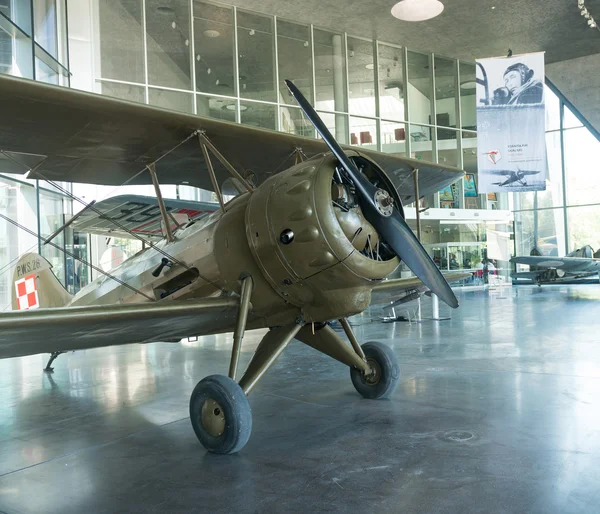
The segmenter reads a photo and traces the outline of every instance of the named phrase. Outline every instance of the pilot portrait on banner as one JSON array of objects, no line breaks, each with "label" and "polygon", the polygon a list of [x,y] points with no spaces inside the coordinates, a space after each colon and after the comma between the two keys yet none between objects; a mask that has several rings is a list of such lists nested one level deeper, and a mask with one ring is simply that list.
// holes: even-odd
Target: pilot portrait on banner
[{"label": "pilot portrait on banner", "polygon": [[531,54],[478,60],[476,96],[477,102],[478,162],[480,192],[485,193],[531,191],[545,190],[547,170],[545,135],[544,74],[544,53]]}]

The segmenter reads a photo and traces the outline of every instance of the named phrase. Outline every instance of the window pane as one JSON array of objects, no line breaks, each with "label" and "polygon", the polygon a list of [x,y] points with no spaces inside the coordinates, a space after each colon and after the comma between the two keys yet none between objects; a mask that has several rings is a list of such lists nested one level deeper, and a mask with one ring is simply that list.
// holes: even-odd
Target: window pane
[{"label": "window pane", "polygon": [[190,19],[188,2],[177,1],[179,2],[170,2],[167,9],[160,10],[147,3],[146,14],[148,84],[191,90],[191,68]]},{"label": "window pane", "polygon": [[[29,251],[38,251],[38,241],[36,237],[3,220],[0,220],[0,267],[3,271],[0,275],[0,310],[11,310],[11,294],[13,290],[12,274],[10,270],[20,256]],[[18,183],[0,175],[0,203],[4,215],[37,233],[37,227],[36,192],[34,187]]]},{"label": "window pane", "polygon": [[196,101],[197,115],[201,116],[214,118],[234,122],[236,121],[237,100],[233,99],[215,98],[202,95],[196,95]]},{"label": "window pane", "polygon": [[276,102],[277,100],[274,84],[274,51],[273,18],[238,11],[237,18],[238,24],[237,28],[239,55],[239,78],[240,96],[247,98]]},{"label": "window pane", "polygon": [[281,131],[297,135],[314,138],[315,134],[314,127],[303,114],[299,108],[287,107],[282,106],[280,109],[281,118],[280,123],[281,123],[280,127]]},{"label": "window pane", "polygon": [[406,155],[406,124],[393,122],[381,121],[381,151],[385,153],[397,153],[402,155]]},{"label": "window pane", "polygon": [[372,119],[354,117],[350,117],[350,145],[361,146],[368,149],[377,150],[377,129],[376,120]]},{"label": "window pane", "polygon": [[31,23],[32,19],[31,10],[31,1],[19,1],[15,2],[8,0],[2,0],[0,3],[0,14],[3,14],[7,19],[11,21],[27,34],[31,36]]},{"label": "window pane", "polygon": [[569,232],[569,252],[580,248],[586,245],[590,245],[596,252],[600,247],[600,223],[597,221],[600,220],[600,205],[586,207],[568,208],[567,212]]},{"label": "window pane", "polygon": [[412,145],[412,149],[413,153],[417,152],[421,149],[431,150],[432,146],[431,144],[432,134],[433,128],[431,127],[418,125],[410,123],[409,129]]},{"label": "window pane", "polygon": [[402,62],[402,50],[398,48],[385,45],[380,43],[378,46],[379,70],[379,101],[380,117],[393,120],[406,120],[404,109],[404,88]]},{"label": "window pane", "polygon": [[583,125],[582,123],[569,108],[565,104],[564,109],[564,116],[563,127],[566,128],[582,127]]},{"label": "window pane", "polygon": [[155,88],[149,88],[149,104],[171,110],[180,111],[192,114],[194,113],[193,102],[193,97],[192,93],[186,93],[166,90]]},{"label": "window pane", "polygon": [[565,239],[564,228],[564,214],[563,209],[548,209],[542,210],[515,212],[515,225],[516,255],[520,256],[525,255],[530,255],[531,251],[535,248],[543,255],[547,255],[560,256],[564,255],[564,243]]},{"label": "window pane", "polygon": [[276,129],[277,109],[275,105],[271,105],[252,102],[242,102],[240,103],[241,117],[241,123],[248,125],[274,130]]},{"label": "window pane", "polygon": [[367,116],[375,116],[375,75],[373,53],[373,42],[349,37],[348,42],[349,103],[350,113]]},{"label": "window pane", "polygon": [[[459,163],[457,145],[457,131],[449,129],[438,129],[438,162],[445,165],[457,167]],[[440,138],[440,134],[444,136]]]},{"label": "window pane", "polygon": [[564,205],[563,196],[563,184],[561,155],[560,138],[560,132],[550,132],[546,134],[547,156],[549,170],[546,182],[546,190],[537,192],[537,208],[558,207]]},{"label": "window pane", "polygon": [[310,41],[310,30],[308,26],[277,20],[278,61],[279,69],[279,89],[280,101],[286,104],[297,105],[283,81],[287,79],[291,80],[307,99],[312,104],[312,53]]},{"label": "window pane", "polygon": [[32,44],[31,38],[8,20],[0,15],[0,73],[12,75],[25,78],[33,79],[33,67]]},{"label": "window pane", "polygon": [[460,93],[461,115],[462,129],[476,130],[476,66],[470,63],[461,62],[459,63],[460,81]]},{"label": "window pane", "polygon": [[408,88],[409,110],[409,121],[417,123],[424,123],[428,124],[432,123],[431,116],[431,105],[430,101],[432,93],[431,78],[430,59],[428,55],[408,51]]},{"label": "window pane", "polygon": [[69,73],[67,69],[51,56],[50,56],[46,50],[42,48],[36,43],[35,50],[36,80],[57,85],[68,86],[69,82]]},{"label": "window pane", "polygon": [[450,127],[456,127],[456,73],[455,61],[439,57],[435,57],[435,66],[436,110],[436,124],[441,126]]},{"label": "window pane", "polygon": [[103,78],[132,82],[145,83],[145,78],[142,15],[142,0],[103,0],[98,2],[99,10],[99,24],[100,60],[97,75]]},{"label": "window pane", "polygon": [[[478,170],[477,161],[477,140],[473,138],[463,139],[463,168],[467,174],[472,175],[465,177],[462,187],[464,199],[465,208],[470,209],[479,209],[483,208],[479,194],[474,195],[474,189],[479,193]],[[492,196],[489,201],[494,201]],[[441,144],[448,144],[448,142],[440,143]]]},{"label": "window pane", "polygon": [[338,143],[343,144],[348,144],[348,119],[346,115],[329,113],[319,113],[319,115],[328,129],[335,137]]},{"label": "window pane", "polygon": [[600,142],[585,128],[570,129],[563,132],[564,140],[565,162],[567,189],[567,201],[569,205],[600,203],[600,163],[598,159],[600,152]]},{"label": "window pane", "polygon": [[346,70],[344,41],[342,35],[316,29],[313,31],[314,37],[315,69],[316,91],[316,105],[317,109],[342,112],[347,112],[346,93]]},{"label": "window pane", "polygon": [[548,86],[544,86],[545,96],[546,128],[547,131],[551,130],[555,130],[560,128],[560,100],[552,91]]},{"label": "window pane", "polygon": [[126,84],[115,83],[102,81],[96,81],[96,92],[102,94],[134,102],[145,103],[145,88],[141,86]]},{"label": "window pane", "polygon": [[[63,211],[63,199],[58,195],[53,194],[40,190],[39,200],[40,202],[40,236],[47,237],[63,225],[65,222]],[[52,271],[63,284],[65,279],[65,267],[64,252],[52,245],[42,245],[42,256],[46,258],[52,266]],[[64,231],[53,239],[52,243],[64,249]]]},{"label": "window pane", "polygon": [[58,24],[56,0],[33,0],[33,8],[34,30],[35,41],[46,50],[49,54],[58,60]]},{"label": "window pane", "polygon": [[194,1],[194,44],[196,75],[196,91],[232,96],[235,94],[233,31],[233,8],[217,6],[204,2]]}]

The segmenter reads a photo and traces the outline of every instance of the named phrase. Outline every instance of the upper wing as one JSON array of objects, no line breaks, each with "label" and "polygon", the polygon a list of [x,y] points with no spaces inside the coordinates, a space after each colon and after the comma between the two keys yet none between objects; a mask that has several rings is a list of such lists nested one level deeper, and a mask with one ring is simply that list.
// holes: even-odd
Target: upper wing
[{"label": "upper wing", "polygon": [[524,264],[541,268],[559,268],[567,272],[588,271],[598,268],[600,270],[600,260],[587,258],[565,257],[537,256],[521,256],[519,257],[513,257],[510,262],[518,264]]},{"label": "upper wing", "polygon": [[0,313],[0,359],[64,350],[73,350],[124,344],[170,340],[216,332],[233,327],[239,307],[239,300],[232,298],[211,298],[191,301],[168,301],[153,303],[30,310]]},{"label": "upper wing", "polygon": [[[421,293],[428,290],[422,281],[415,276],[410,278],[405,278],[385,280],[376,285],[373,289],[371,295],[371,305],[384,304],[393,302],[401,298],[404,293],[418,292]],[[467,272],[452,272],[444,274],[445,279],[450,283],[472,276],[472,274]]]},{"label": "upper wing", "polygon": [[[4,75],[0,75],[0,173],[25,173],[32,170],[30,177],[60,181],[113,185],[130,184],[151,184],[151,177],[144,167],[162,157],[156,167],[161,184],[188,184],[209,190],[213,188],[197,137],[189,137],[197,130],[201,130],[238,171],[244,174],[252,174],[257,185],[274,173],[294,164],[293,150],[300,148],[308,157],[329,151],[322,141],[162,109]],[[464,176],[459,169],[353,147],[345,147],[370,157],[382,167],[398,189],[403,201],[414,201],[413,170],[419,168],[419,192],[424,196],[434,193]],[[218,160],[212,158],[219,185],[230,176]]]},{"label": "upper wing", "polygon": [[[106,199],[94,204],[93,209],[86,209],[71,225],[76,231],[102,235],[128,238],[132,237],[128,231],[147,237],[162,237],[162,231],[161,224],[162,218],[156,197],[151,197],[136,195],[121,195]],[[176,220],[180,224],[180,215],[185,215],[191,220],[196,219],[219,208],[218,204],[182,200],[164,199],[165,206],[168,213],[174,215],[171,225],[172,231],[177,228]]]}]

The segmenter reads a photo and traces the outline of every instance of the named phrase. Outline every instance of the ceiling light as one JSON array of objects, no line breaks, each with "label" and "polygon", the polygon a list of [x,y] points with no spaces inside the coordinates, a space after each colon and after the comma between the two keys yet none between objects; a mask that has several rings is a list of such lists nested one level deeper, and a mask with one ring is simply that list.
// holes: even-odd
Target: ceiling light
[{"label": "ceiling light", "polygon": [[208,29],[203,31],[203,35],[206,37],[211,38],[215,38],[220,36],[220,32],[216,30],[212,29]]},{"label": "ceiling light", "polygon": [[374,68],[374,64],[372,63],[370,63],[365,65],[366,69],[371,70],[375,69]]},{"label": "ceiling light", "polygon": [[476,88],[476,82],[474,81],[469,81],[462,83],[460,86],[461,89],[466,90],[472,90]]},{"label": "ceiling light", "polygon": [[[237,107],[236,104],[229,104],[224,106],[223,105],[223,109],[231,111],[235,111]],[[240,111],[243,112],[249,110],[249,107],[246,105],[241,104],[240,107]]]},{"label": "ceiling light", "polygon": [[177,28],[177,25],[175,21],[173,21],[171,25],[173,29]]},{"label": "ceiling light", "polygon": [[393,16],[401,20],[414,22],[419,21],[423,21],[431,19],[439,15],[444,9],[444,5],[438,0],[402,0],[393,6],[391,12]]}]

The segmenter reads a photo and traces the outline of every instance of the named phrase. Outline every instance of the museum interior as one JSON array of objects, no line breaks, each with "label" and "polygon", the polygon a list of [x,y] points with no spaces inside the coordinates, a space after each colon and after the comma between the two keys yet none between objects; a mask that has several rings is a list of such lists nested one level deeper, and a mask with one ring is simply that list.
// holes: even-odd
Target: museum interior
[{"label": "museum interior", "polygon": [[[210,212],[187,224],[198,226],[243,198],[240,181],[258,193],[262,177],[282,173],[257,148],[240,180],[204,188],[187,183],[108,183],[42,179],[33,165],[26,174],[14,172],[11,127],[18,122],[0,112],[0,317],[0,332],[13,334],[0,339],[0,514],[47,512],[358,512],[366,509],[392,513],[600,513],[600,415],[600,347],[600,250],[600,27],[600,0],[460,0],[289,1],[279,0],[0,0],[0,80],[1,97],[14,84],[41,83],[39,97],[27,99],[29,121],[58,87],[94,104],[96,94],[116,101],[104,105],[124,112],[153,111],[155,118],[180,115],[220,121],[224,131],[247,127],[256,138],[274,137],[271,132],[328,142],[284,80],[292,81],[342,148],[411,162],[411,173],[393,184],[399,195],[409,186],[413,198],[399,207],[412,236],[446,277],[461,306],[455,310],[394,246],[399,262],[390,280],[423,279],[397,296],[323,319],[307,310],[301,331],[333,331],[370,364],[355,342],[382,341],[395,352],[394,391],[382,401],[367,402],[349,386],[358,378],[328,356],[289,338],[251,382],[252,436],[235,455],[215,455],[198,434],[189,395],[199,379],[231,370],[242,316],[233,317],[228,330],[210,329],[189,337],[162,337],[154,342],[62,345],[61,311],[99,307],[102,288],[128,263],[170,239],[165,205],[201,205]],[[30,338],[28,313],[16,319],[15,278],[24,255],[40,255],[71,300],[97,294],[92,303],[44,303],[40,271],[35,307],[48,308],[43,351],[9,353]],[[106,200],[123,194],[157,198],[158,238],[150,241],[121,231],[86,232],[78,222]],[[517,100],[533,79],[513,91],[506,79],[515,62],[519,74],[533,73],[544,99],[535,106],[495,105],[501,89]],[[424,195],[415,195],[420,162],[465,173]],[[244,275],[218,300],[260,310],[263,281],[248,287]],[[276,333],[284,323],[251,324],[241,346],[239,377],[267,333]],[[181,263],[161,249],[165,258],[152,275],[170,274]],[[97,109],[88,124],[110,131],[110,113]],[[510,156],[536,147],[543,155],[533,172],[529,160]],[[228,434],[230,420],[216,401],[213,412]],[[137,325],[115,329],[109,323],[102,329],[114,339]],[[251,234],[251,200],[239,234]],[[30,124],[33,156],[41,132]],[[203,242],[219,250],[219,237],[211,232]],[[335,285],[336,295],[352,297],[360,293]],[[266,251],[257,245],[251,255],[267,263]],[[320,312],[335,312],[333,295]],[[58,114],[54,136],[66,130]],[[194,271],[202,279],[213,261]],[[113,296],[114,307],[134,301]],[[135,294],[147,292],[134,277]],[[263,270],[269,284],[280,276]],[[88,326],[101,324],[104,310]]]}]

